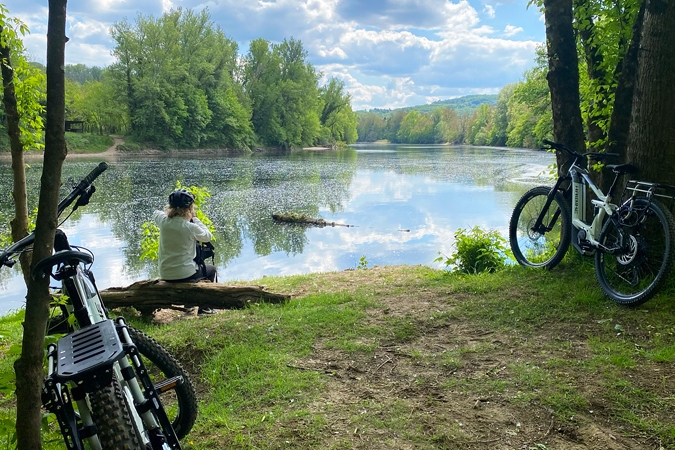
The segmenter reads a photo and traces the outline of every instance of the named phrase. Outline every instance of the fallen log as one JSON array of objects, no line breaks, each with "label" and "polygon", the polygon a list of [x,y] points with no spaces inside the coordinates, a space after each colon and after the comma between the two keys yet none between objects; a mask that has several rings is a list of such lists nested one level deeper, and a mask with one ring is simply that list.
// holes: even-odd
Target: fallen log
[{"label": "fallen log", "polygon": [[258,303],[283,303],[290,299],[290,295],[271,293],[258,286],[235,286],[205,281],[196,283],[170,283],[158,279],[140,281],[126,287],[114,287],[106,289],[100,292],[102,299],[107,308],[132,307],[144,314],[150,313],[159,309],[172,309],[184,311],[188,308],[199,306],[220,309],[241,309],[248,305]]},{"label": "fallen log", "polygon": [[313,218],[304,214],[291,212],[280,214],[273,213],[272,215],[273,220],[279,222],[309,225],[320,227],[330,226],[333,227],[339,226],[346,227],[354,227],[354,225],[344,224],[333,222],[329,222],[321,218]]}]

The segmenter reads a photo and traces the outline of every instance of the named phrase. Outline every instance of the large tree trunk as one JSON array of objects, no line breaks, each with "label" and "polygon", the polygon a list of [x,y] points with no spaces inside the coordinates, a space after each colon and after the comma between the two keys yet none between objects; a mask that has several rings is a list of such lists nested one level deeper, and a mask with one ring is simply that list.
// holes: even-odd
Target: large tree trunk
[{"label": "large tree trunk", "polygon": [[638,56],[637,76],[633,99],[633,105],[628,142],[627,160],[639,168],[638,178],[650,181],[675,184],[674,169],[675,163],[675,95],[675,36],[675,0],[647,0],[643,20],[643,27]]},{"label": "large tree trunk", "polygon": [[[572,0],[544,0],[549,71],[547,76],[551,97],[554,141],[563,143],[573,150],[584,151],[585,147],[585,141],[580,106],[578,61],[573,24]],[[565,165],[568,159],[567,155],[557,151],[558,174],[564,173]]]},{"label": "large tree trunk", "polygon": [[[62,165],[67,153],[65,142],[65,85],[64,72],[66,8],[66,0],[50,0],[47,39],[47,99],[45,149],[32,264],[51,255],[52,251],[57,220],[56,216]],[[49,312],[50,297],[48,288],[50,279],[46,277],[41,279],[29,281],[21,356],[15,363],[17,403],[17,449],[22,450],[34,450],[41,449],[41,386],[44,376],[42,364],[45,330]]]},{"label": "large tree trunk", "polygon": [[159,280],[147,280],[137,282],[127,287],[114,287],[101,291],[101,297],[107,308],[127,307],[131,306],[144,313],[166,308],[183,310],[187,307],[204,307],[230,309],[243,308],[253,303],[282,303],[288,300],[291,296],[268,292],[259,287],[253,286],[231,286],[223,284],[206,282],[194,283],[171,283]]},{"label": "large tree trunk", "polygon": [[[0,44],[0,60],[3,83],[3,101],[7,118],[7,127],[10,143],[12,161],[13,183],[13,190],[12,195],[15,207],[15,216],[11,223],[12,240],[16,242],[28,234],[28,218],[24,150],[20,138],[21,132],[19,122],[19,117],[14,82],[14,72],[10,62],[10,50],[8,46]],[[19,258],[26,285],[28,285],[31,258],[29,252],[22,254]]]}]

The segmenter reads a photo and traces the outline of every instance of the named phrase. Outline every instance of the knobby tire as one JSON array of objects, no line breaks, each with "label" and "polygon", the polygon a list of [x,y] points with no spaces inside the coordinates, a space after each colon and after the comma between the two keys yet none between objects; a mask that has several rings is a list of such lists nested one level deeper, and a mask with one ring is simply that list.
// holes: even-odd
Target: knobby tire
[{"label": "knobby tire", "polygon": [[[599,251],[595,254],[595,269],[597,281],[605,295],[617,303],[629,306],[637,306],[652,298],[662,287],[669,275],[675,258],[675,221],[671,213],[657,201],[640,198],[635,200],[633,211],[645,211],[644,220],[621,226],[627,236],[625,250],[615,255]],[[599,238],[599,242],[609,248],[617,246],[620,241],[617,226],[611,219],[606,221]]]},{"label": "knobby tire", "polygon": [[128,408],[128,405],[118,380],[114,376],[111,384],[89,394],[92,417],[98,429],[98,436],[103,450],[137,450],[141,449],[139,432],[133,424]]},{"label": "knobby tire", "polygon": [[[183,439],[191,430],[195,422],[198,410],[195,389],[189,376],[180,363],[165,349],[156,341],[139,330],[129,326],[129,332],[132,339],[142,356],[148,360],[168,378],[176,376],[182,376],[184,381],[182,385],[178,386],[174,389],[178,410],[177,415],[172,420],[172,424],[178,439]],[[165,396],[161,396],[162,402],[168,414],[167,402]],[[152,367],[148,368],[152,374]]]}]

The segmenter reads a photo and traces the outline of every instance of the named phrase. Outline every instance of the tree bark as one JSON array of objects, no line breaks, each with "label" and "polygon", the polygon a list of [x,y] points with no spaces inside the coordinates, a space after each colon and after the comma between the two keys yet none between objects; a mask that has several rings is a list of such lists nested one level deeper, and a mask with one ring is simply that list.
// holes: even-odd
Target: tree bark
[{"label": "tree bark", "polygon": [[[67,153],[65,142],[65,84],[64,71],[65,49],[66,0],[50,0],[47,39],[47,97],[45,151],[34,243],[33,264],[52,254],[55,231],[57,224],[57,208],[62,165]],[[45,330],[49,312],[50,297],[49,292],[49,277],[29,281],[25,315],[21,357],[15,363],[17,403],[17,449],[22,450],[34,450],[41,449],[41,387],[44,376],[42,364]]]},{"label": "tree bark", "polygon": [[637,75],[633,98],[633,105],[628,142],[627,160],[639,168],[639,178],[649,181],[675,184],[675,176],[673,170],[675,166],[675,84],[675,29],[675,0],[647,0],[643,20],[643,28],[638,54]]},{"label": "tree bark", "polygon": [[[28,234],[28,216],[25,169],[24,149],[20,139],[21,134],[18,109],[14,83],[14,73],[10,59],[10,48],[6,45],[0,45],[0,60],[3,83],[3,100],[7,122],[7,127],[11,151],[13,179],[13,190],[12,195],[15,207],[15,216],[11,223],[12,240],[17,242]],[[29,252],[21,254],[19,259],[26,284],[28,287],[31,257]]]},{"label": "tree bark", "polygon": [[[554,140],[564,144],[575,151],[584,151],[585,147],[584,133],[581,115],[580,103],[578,62],[573,23],[572,0],[544,0],[549,71],[547,76],[551,97]],[[562,174],[568,155],[557,152],[558,175]]]},{"label": "tree bark", "polygon": [[171,283],[159,280],[147,280],[137,282],[127,287],[115,287],[104,290],[100,293],[104,303],[108,308],[127,307],[131,306],[144,313],[165,308],[183,310],[187,307],[193,307],[197,306],[224,309],[235,309],[242,308],[250,304],[262,302],[271,303],[282,303],[288,300],[291,296],[268,292],[257,286],[230,286],[218,283],[203,282],[197,283]]}]

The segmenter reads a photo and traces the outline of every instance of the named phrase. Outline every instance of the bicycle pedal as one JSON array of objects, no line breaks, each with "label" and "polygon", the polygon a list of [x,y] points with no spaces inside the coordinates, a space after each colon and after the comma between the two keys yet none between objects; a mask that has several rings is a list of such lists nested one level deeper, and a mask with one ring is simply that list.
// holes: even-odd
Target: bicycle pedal
[{"label": "bicycle pedal", "polygon": [[154,385],[156,391],[161,394],[170,390],[174,389],[178,386],[181,386],[184,382],[183,376],[176,376],[160,382]]}]

